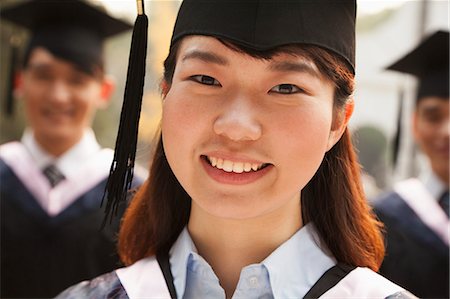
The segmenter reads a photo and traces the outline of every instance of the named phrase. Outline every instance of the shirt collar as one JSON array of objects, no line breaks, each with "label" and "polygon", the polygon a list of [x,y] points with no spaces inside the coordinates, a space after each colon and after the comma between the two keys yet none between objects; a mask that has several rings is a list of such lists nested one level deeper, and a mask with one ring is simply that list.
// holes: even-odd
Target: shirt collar
[{"label": "shirt collar", "polygon": [[[306,225],[279,247],[261,263],[267,267],[274,298],[302,298],[320,277],[330,268],[336,264],[334,257],[330,254],[326,253],[319,245],[319,237],[312,223]],[[174,279],[174,285],[179,299],[183,297],[186,286],[186,275],[189,256],[194,253],[196,254],[197,250],[186,227],[184,229],[172,247],[170,253],[170,261],[171,269]]]},{"label": "shirt collar", "polygon": [[183,298],[186,286],[187,264],[191,253],[197,253],[197,250],[194,244],[186,227],[185,227],[172,247],[170,251],[170,262],[171,270],[174,280],[174,284],[178,298]]},{"label": "shirt collar", "polygon": [[87,127],[80,141],[58,158],[55,157],[46,152],[37,142],[31,129],[26,129],[21,140],[24,145],[30,153],[39,168],[42,169],[49,164],[54,164],[65,177],[69,178],[75,174],[87,159],[100,150],[101,148],[96,139],[93,130]]},{"label": "shirt collar", "polygon": [[333,256],[322,249],[319,245],[320,240],[313,224],[309,223],[302,228],[278,248],[262,262],[268,269],[273,294],[275,298],[303,298],[309,290],[322,275],[330,268],[337,264]]},{"label": "shirt collar", "polygon": [[56,158],[49,154],[39,145],[34,137],[33,131],[28,127],[24,132],[22,137],[21,142],[25,147],[33,159],[39,169],[43,169],[47,165],[52,163]]},{"label": "shirt collar", "polygon": [[422,175],[421,175],[419,179],[423,183],[425,187],[436,200],[440,200],[439,199],[446,190],[448,190],[448,186],[443,182],[439,178],[433,171],[427,171]]}]

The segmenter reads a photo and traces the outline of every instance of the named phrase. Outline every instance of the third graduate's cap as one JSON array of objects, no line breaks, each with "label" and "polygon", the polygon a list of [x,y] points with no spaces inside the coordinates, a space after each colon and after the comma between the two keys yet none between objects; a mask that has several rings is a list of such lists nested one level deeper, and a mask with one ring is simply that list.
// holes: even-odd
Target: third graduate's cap
[{"label": "third graduate's cap", "polygon": [[184,0],[179,11],[172,38],[172,44],[187,35],[206,35],[229,40],[243,46],[258,50],[268,50],[281,46],[291,44],[306,44],[319,46],[327,49],[341,56],[354,72],[355,54],[355,32],[356,0]]},{"label": "third graduate's cap", "polygon": [[417,96],[418,101],[423,97],[430,96],[449,97],[449,31],[438,31],[427,37],[415,48],[399,60],[392,64],[387,69],[405,73],[413,75],[417,77],[419,81]]}]

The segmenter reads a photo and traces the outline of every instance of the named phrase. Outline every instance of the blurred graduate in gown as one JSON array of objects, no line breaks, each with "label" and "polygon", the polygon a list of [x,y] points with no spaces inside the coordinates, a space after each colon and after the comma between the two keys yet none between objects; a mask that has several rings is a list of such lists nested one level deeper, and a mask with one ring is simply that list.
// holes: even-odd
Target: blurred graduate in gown
[{"label": "blurred graduate in gown", "polygon": [[386,224],[386,256],[380,269],[380,273],[422,298],[449,298],[449,176],[449,133],[450,129],[449,110],[449,32],[438,31],[424,39],[418,46],[398,61],[391,65],[388,69],[416,76],[418,80],[418,88],[415,107],[412,117],[412,130],[415,141],[429,162],[429,169],[416,178],[411,178],[395,184],[392,192],[383,195],[375,201],[375,208],[380,219]]},{"label": "blurred graduate in gown", "polygon": [[[116,234],[120,217],[125,206],[121,207],[117,221],[104,229],[100,230],[104,212],[100,205],[113,158],[113,150],[100,147],[91,126],[96,110],[107,106],[115,86],[113,80],[105,74],[104,58],[102,46],[104,39],[129,30],[131,25],[110,16],[98,8],[81,1],[39,1],[35,0],[9,6],[1,11],[1,18],[10,21],[31,31],[31,37],[24,54],[22,68],[18,78],[15,92],[23,102],[28,126],[20,142],[11,142],[0,146],[1,269],[1,298],[15,297],[26,298],[52,297],[71,284],[112,270],[120,265],[116,250]],[[135,183],[143,180],[138,178]]]}]

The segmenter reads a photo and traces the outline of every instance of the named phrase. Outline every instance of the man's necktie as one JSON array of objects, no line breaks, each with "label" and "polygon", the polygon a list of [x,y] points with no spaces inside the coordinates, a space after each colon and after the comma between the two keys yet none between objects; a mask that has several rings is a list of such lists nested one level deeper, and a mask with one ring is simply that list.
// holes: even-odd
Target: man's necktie
[{"label": "man's necktie", "polygon": [[65,179],[64,175],[59,171],[57,167],[51,164],[50,163],[43,171],[43,173],[46,177],[50,183],[50,184],[52,187],[56,186],[59,182]]},{"label": "man's necktie", "polygon": [[449,217],[449,190],[445,191],[439,199],[439,204],[442,208],[448,217]]}]

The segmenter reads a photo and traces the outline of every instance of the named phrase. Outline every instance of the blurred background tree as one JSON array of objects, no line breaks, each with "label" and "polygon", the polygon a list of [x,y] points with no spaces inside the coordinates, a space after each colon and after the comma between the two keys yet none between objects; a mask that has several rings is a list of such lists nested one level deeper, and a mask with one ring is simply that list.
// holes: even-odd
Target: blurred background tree
[{"label": "blurred background tree", "polygon": [[379,129],[373,126],[361,126],[353,132],[353,143],[357,150],[360,164],[361,164],[365,172],[374,178],[377,187],[383,190],[386,186],[387,172],[388,162],[387,139],[384,133]]}]

